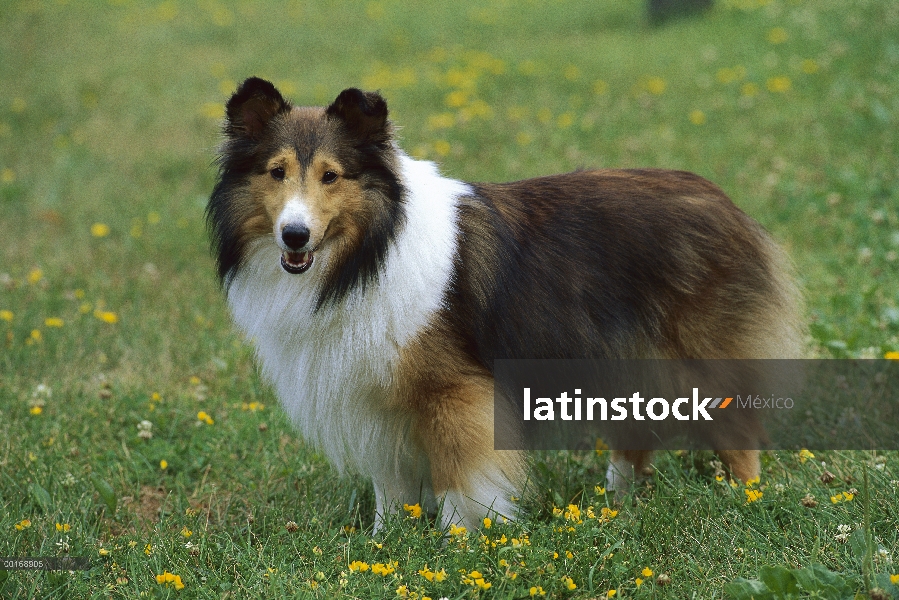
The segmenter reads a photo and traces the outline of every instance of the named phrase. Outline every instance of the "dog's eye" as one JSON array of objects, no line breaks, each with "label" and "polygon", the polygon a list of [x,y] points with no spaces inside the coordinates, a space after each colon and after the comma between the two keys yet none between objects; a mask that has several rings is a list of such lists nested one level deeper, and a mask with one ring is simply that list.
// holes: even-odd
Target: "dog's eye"
[{"label": "dog's eye", "polygon": [[336,181],[338,177],[337,173],[330,171],[326,171],[322,178],[322,183],[328,184],[332,183]]},{"label": "dog's eye", "polygon": [[270,170],[270,175],[275,179],[279,181],[285,179],[285,171],[283,167],[276,167]]}]

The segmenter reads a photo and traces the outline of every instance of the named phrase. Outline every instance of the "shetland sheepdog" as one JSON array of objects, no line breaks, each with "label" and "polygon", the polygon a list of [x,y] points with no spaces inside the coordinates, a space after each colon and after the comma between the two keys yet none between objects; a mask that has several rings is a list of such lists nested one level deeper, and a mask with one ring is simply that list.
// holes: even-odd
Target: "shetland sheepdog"
[{"label": "shetland sheepdog", "polygon": [[[294,107],[270,82],[254,77],[243,82],[227,103],[217,182],[206,210],[213,250],[234,321],[254,345],[262,371],[303,436],[327,455],[337,468],[371,478],[376,500],[375,528],[381,527],[385,514],[415,502],[442,515],[442,523],[476,527],[487,513],[515,517],[514,496],[520,495],[528,474],[523,452],[494,450],[493,363],[501,358],[795,358],[802,339],[797,295],[784,255],[761,226],[736,207],[719,187],[691,173],[654,169],[581,171],[501,184],[467,183],[442,176],[434,164],[410,158],[396,145],[385,99],[377,93],[346,89],[327,107]],[[611,486],[620,489],[647,460],[648,452],[613,452],[607,477]],[[719,450],[719,456],[737,478],[748,480],[760,474],[758,451]]]}]

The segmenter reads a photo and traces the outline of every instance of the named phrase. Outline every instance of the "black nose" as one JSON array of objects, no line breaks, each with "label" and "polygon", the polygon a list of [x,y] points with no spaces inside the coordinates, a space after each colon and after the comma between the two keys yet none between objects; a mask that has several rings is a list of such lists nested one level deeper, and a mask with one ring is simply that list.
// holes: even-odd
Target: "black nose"
[{"label": "black nose", "polygon": [[305,246],[308,241],[311,233],[307,227],[300,225],[288,224],[282,231],[281,236],[284,243],[290,250],[298,251]]}]

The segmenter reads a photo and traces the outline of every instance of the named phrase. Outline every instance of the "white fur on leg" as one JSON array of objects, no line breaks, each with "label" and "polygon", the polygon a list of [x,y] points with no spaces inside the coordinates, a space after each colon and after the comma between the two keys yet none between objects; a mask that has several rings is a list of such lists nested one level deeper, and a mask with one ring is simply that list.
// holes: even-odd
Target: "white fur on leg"
[{"label": "white fur on leg", "polygon": [[616,491],[615,495],[619,497],[629,492],[636,479],[635,470],[633,464],[622,456],[615,456],[614,453],[608,467],[606,475],[606,486],[608,490]]},{"label": "white fur on leg", "polygon": [[517,516],[517,507],[512,501],[512,497],[521,493],[503,472],[494,466],[489,469],[471,474],[463,491],[454,489],[446,491],[437,502],[442,504],[441,525],[446,528],[453,524],[463,526],[470,530],[476,529],[482,524],[483,518],[489,515],[499,516],[511,520]]}]

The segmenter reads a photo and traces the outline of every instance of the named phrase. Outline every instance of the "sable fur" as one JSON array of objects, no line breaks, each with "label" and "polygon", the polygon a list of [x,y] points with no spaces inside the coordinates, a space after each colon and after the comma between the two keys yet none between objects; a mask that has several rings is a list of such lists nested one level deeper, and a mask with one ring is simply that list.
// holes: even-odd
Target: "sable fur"
[{"label": "sable fur", "polygon": [[[522,454],[493,450],[493,360],[503,358],[796,358],[801,338],[798,295],[783,254],[763,229],[735,206],[719,188],[694,174],[650,169],[585,171],[502,184],[467,184],[442,177],[431,164],[410,159],[396,147],[385,101],[376,93],[345,89],[328,108],[294,107],[268,82],[253,78],[244,82],[228,102],[219,178],[206,211],[219,272],[238,326],[255,342],[260,365],[303,435],[327,454],[336,465],[373,478],[379,523],[385,512],[419,501],[432,509],[443,502],[443,521],[476,526],[488,511],[514,517],[511,495],[520,495],[527,474]],[[311,233],[306,249],[315,259],[307,272],[291,276],[278,266],[280,232],[286,223],[304,225]],[[613,453],[609,482],[622,486],[647,459],[645,452]],[[721,457],[741,479],[758,475],[757,451],[721,451]]]}]

